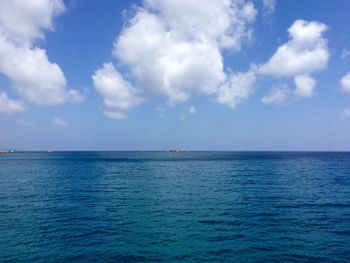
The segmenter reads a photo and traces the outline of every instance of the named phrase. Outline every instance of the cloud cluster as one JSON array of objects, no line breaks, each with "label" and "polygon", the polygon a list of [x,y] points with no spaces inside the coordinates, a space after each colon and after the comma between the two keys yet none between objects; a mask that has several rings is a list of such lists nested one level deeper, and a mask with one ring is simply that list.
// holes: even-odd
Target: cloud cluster
[{"label": "cloud cluster", "polygon": [[[288,78],[294,80],[295,89],[293,93],[286,85],[275,85],[262,99],[263,104],[282,104],[293,94],[299,98],[312,97],[315,93],[316,80],[312,76],[313,72],[325,69],[328,63],[329,55],[325,33],[327,29],[326,25],[316,21],[297,20],[288,28],[289,40],[278,48],[267,62],[260,65],[255,65],[245,72],[235,72],[226,68],[224,61],[224,52],[239,52],[245,43],[252,40],[252,26],[258,12],[250,0],[207,0],[205,4],[195,0],[142,0],[142,6],[134,7],[133,12],[126,20],[124,28],[114,41],[112,52],[116,65],[111,62],[102,64],[92,75],[93,84],[97,92],[102,96],[104,103],[104,114],[113,119],[126,119],[128,110],[153,97],[164,97],[170,107],[182,103],[197,95],[214,96],[218,103],[233,108],[249,99],[255,89],[255,83],[259,77]],[[22,112],[25,108],[25,102],[41,105],[56,105],[68,102],[79,102],[85,99],[77,90],[69,89],[65,76],[59,65],[50,61],[45,49],[36,46],[36,41],[44,38],[45,30],[53,30],[53,19],[65,11],[64,0],[37,0],[26,3],[20,0],[1,0],[0,5],[0,73],[6,76],[23,101],[17,101],[9,98],[5,92],[0,92],[0,112]],[[270,15],[275,11],[276,0],[263,0],[263,12]],[[350,93],[350,72],[341,79],[342,90]],[[185,114],[192,115],[196,112],[194,107]],[[160,115],[164,115],[165,110],[161,110]]]},{"label": "cloud cluster", "polygon": [[44,37],[44,30],[48,30],[52,29],[52,22],[54,18],[64,12],[65,8],[64,4],[62,0],[36,0],[29,3],[19,0],[2,0],[0,3],[0,72],[11,80],[13,86],[22,99],[34,104],[45,105],[55,105],[64,103],[68,101],[78,102],[84,99],[76,90],[69,90],[67,87],[67,82],[61,69],[57,64],[50,62],[45,49],[40,48],[35,46],[35,40],[39,39]]},{"label": "cloud cluster", "polygon": [[[125,111],[154,96],[165,96],[169,105],[174,105],[184,102],[194,95],[211,95],[217,97],[217,102],[232,108],[247,100],[253,92],[257,76],[270,76],[278,78],[293,78],[296,87],[293,94],[288,88],[281,86],[272,88],[262,100],[264,104],[279,104],[287,100],[291,93],[300,98],[313,97],[316,81],[312,78],[311,73],[327,68],[329,53],[326,40],[323,35],[327,28],[324,24],[314,21],[296,20],[288,30],[290,40],[280,46],[266,63],[253,67],[246,72],[238,72],[228,73],[224,64],[223,55],[223,50],[239,51],[245,41],[250,41],[252,32],[251,25],[255,19],[257,12],[252,3],[242,0],[208,0],[205,6],[194,0],[143,0],[143,7],[136,7],[133,15],[128,18],[122,31],[117,37],[113,45],[113,55],[118,62],[118,69],[111,63],[105,64],[92,75],[95,88],[104,97],[105,115],[115,119],[126,119]],[[264,12],[273,14],[276,4],[276,0],[263,0]]]},{"label": "cloud cluster", "polygon": [[[145,0],[143,7],[138,8],[135,15],[128,20],[125,27],[114,43],[113,55],[123,67],[132,81],[128,81],[120,70],[113,68],[113,75],[118,78],[109,78],[110,73],[99,69],[92,75],[96,90],[103,96],[107,110],[115,110],[124,111],[136,105],[141,101],[135,95],[147,98],[154,96],[165,96],[169,105],[174,105],[187,101],[193,94],[218,95],[218,102],[234,107],[238,103],[246,99],[252,88],[246,84],[252,84],[252,73],[248,73],[249,80],[244,81],[245,74],[231,75],[226,73],[222,53],[224,49],[235,51],[240,51],[243,41],[249,41],[252,33],[250,25],[255,19],[257,12],[252,3],[241,0],[208,0],[205,5],[195,0]],[[101,79],[109,79],[109,82],[96,82],[97,75]],[[124,100],[120,100],[120,91],[128,96],[121,95]],[[236,86],[242,83],[242,87]],[[114,67],[110,64],[110,68]]]},{"label": "cloud cluster", "polygon": [[329,55],[327,44],[327,40],[323,37],[323,33],[327,30],[327,26],[321,23],[314,21],[309,22],[302,20],[296,20],[288,30],[291,39],[287,42],[279,47],[269,60],[265,64],[258,66],[258,72],[262,75],[268,75],[276,77],[293,77],[296,86],[295,95],[298,97],[312,97],[314,94],[314,88],[317,82],[309,75],[313,72],[321,70],[326,68],[328,63]]}]

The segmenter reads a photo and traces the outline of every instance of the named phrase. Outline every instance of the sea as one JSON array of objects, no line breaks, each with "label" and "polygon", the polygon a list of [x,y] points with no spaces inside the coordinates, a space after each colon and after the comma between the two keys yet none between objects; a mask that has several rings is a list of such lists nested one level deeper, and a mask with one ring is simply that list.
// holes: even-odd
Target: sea
[{"label": "sea", "polygon": [[313,262],[350,262],[350,153],[338,152],[102,152],[24,152],[0,155],[0,262]]}]

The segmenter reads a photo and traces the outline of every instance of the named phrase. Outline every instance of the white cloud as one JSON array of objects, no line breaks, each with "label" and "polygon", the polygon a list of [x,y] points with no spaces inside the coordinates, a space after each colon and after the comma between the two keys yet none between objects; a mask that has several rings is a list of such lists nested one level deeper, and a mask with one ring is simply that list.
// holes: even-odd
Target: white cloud
[{"label": "white cloud", "polygon": [[188,116],[193,115],[195,115],[197,112],[196,108],[194,106],[190,106],[186,108],[185,112],[184,112],[180,115],[180,119],[183,120],[185,120]]},{"label": "white cloud", "polygon": [[104,111],[105,116],[106,116],[112,119],[118,120],[122,120],[127,119],[127,115],[124,114],[124,113],[116,111]]},{"label": "white cloud", "polygon": [[248,99],[251,94],[252,94],[255,82],[255,74],[249,70],[248,72],[231,74],[228,78],[226,82],[219,88],[218,98],[218,102],[224,105],[226,105],[234,109],[239,103],[243,102]]},{"label": "white cloud", "polygon": [[25,44],[30,45],[33,38],[43,38],[44,36],[43,29],[52,29],[52,19],[64,12],[65,8],[64,4],[62,0],[36,0],[28,2],[21,0],[0,0],[0,35],[1,35],[21,45]]},{"label": "white cloud", "polygon": [[119,60],[130,66],[131,70],[137,81],[137,85],[151,95],[165,95],[168,99],[169,104],[173,105],[187,100],[192,92],[196,92],[210,94],[214,93],[216,88],[224,78],[222,58],[218,47],[206,42],[187,41],[179,39],[172,35],[173,33],[167,33],[165,27],[157,16],[147,13],[138,13],[132,22],[132,26],[124,31],[116,43],[114,52]]},{"label": "white cloud", "polygon": [[52,105],[61,104],[67,101],[77,101],[81,100],[81,96],[74,90],[67,91],[66,86],[66,80],[63,73],[57,64],[49,62],[45,50],[38,48],[18,48],[0,37],[0,72],[7,76],[12,82],[14,87],[23,98],[32,103],[43,105]]},{"label": "white cloud", "polygon": [[300,74],[307,74],[315,71],[324,69],[327,66],[329,55],[326,39],[322,35],[327,30],[327,26],[321,23],[314,21],[310,22],[302,20],[296,20],[288,30],[291,40],[279,47],[275,53],[266,64],[260,65],[259,72],[264,75],[285,76],[294,76]]},{"label": "white cloud", "polygon": [[172,37],[202,42],[213,41],[217,42],[222,47],[227,48],[240,49],[242,40],[251,36],[247,26],[248,23],[254,21],[257,12],[252,3],[241,0],[207,0],[204,5],[196,0],[144,0],[149,12],[155,11],[159,13],[158,17],[163,24],[168,28],[168,33],[175,34]]},{"label": "white cloud", "polygon": [[276,6],[276,0],[263,0],[263,2],[264,14],[269,15],[273,14],[275,10]]},{"label": "white cloud", "polygon": [[69,125],[67,122],[62,119],[58,117],[54,117],[52,121],[53,124],[57,126],[66,127],[70,126]]},{"label": "white cloud", "polygon": [[342,88],[343,91],[346,92],[350,92],[350,72],[349,72],[344,76],[342,77],[340,81]]},{"label": "white cloud", "polygon": [[[252,3],[241,0],[207,0],[205,4],[195,0],[145,0],[143,8],[138,8],[135,15],[128,20],[125,27],[114,43],[113,55],[128,71],[132,84],[129,81],[128,87],[134,87],[141,91],[144,97],[165,96],[169,105],[174,105],[188,100],[191,96],[200,94],[211,95],[218,93],[220,87],[227,78],[224,68],[222,49],[228,49],[239,52],[243,43],[250,40],[252,31],[249,25],[254,21],[257,12]],[[133,106],[138,104],[133,102]]]},{"label": "white cloud", "polygon": [[274,87],[271,89],[267,95],[263,96],[262,101],[264,104],[268,105],[273,104],[278,105],[284,103],[288,98],[290,94],[290,90],[289,90],[287,85],[281,85]]},{"label": "white cloud", "polygon": [[[122,111],[128,110],[130,108],[137,105],[141,102],[138,92],[132,85],[129,81],[125,80],[121,74],[116,70],[112,63],[105,63],[100,69],[96,70],[92,77],[96,90],[103,96],[105,105],[107,109],[115,111],[115,110]],[[119,113],[115,115],[115,112],[107,111],[106,116],[116,119],[123,119]]]},{"label": "white cloud", "polygon": [[314,94],[314,88],[316,84],[316,81],[308,75],[306,74],[302,74],[304,75],[298,75],[294,77],[294,81],[296,86],[295,95],[298,97],[312,97]]},{"label": "white cloud", "polygon": [[18,0],[3,0],[0,4],[0,72],[9,78],[19,95],[27,101],[35,104],[44,105],[55,105],[64,103],[68,101],[79,102],[84,98],[75,90],[68,90],[67,86],[67,82],[61,68],[56,64],[49,61],[45,50],[34,46],[34,40],[38,38],[44,38],[44,29],[52,29],[52,21],[54,17],[60,14],[64,11],[64,3],[60,0],[37,0],[30,3]]},{"label": "white cloud", "polygon": [[10,99],[6,93],[4,92],[0,92],[0,112],[5,113],[11,114],[14,113],[18,113],[24,111],[25,109],[23,102],[18,101]]},{"label": "white cloud", "polygon": [[343,114],[344,117],[349,118],[350,118],[350,109],[344,109]]}]

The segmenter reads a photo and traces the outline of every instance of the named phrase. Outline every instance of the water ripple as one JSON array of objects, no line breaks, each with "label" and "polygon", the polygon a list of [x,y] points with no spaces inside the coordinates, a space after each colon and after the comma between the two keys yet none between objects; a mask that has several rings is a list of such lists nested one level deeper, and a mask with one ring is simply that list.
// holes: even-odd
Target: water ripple
[{"label": "water ripple", "polygon": [[350,153],[311,153],[215,152],[172,153],[158,152],[67,152],[63,153],[25,153],[0,156],[0,262],[204,262],[348,262],[350,254]]}]

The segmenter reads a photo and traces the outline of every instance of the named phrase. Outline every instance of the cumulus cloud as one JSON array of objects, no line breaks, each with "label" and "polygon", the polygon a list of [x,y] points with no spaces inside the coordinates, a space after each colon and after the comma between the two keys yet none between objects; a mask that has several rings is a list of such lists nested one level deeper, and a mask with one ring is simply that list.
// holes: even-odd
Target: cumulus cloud
[{"label": "cumulus cloud", "polygon": [[294,81],[296,86],[295,95],[298,97],[312,97],[314,94],[314,88],[316,84],[316,81],[308,75],[306,74],[302,74],[304,75],[298,75],[294,77]]},{"label": "cumulus cloud", "polygon": [[21,45],[25,44],[30,45],[33,38],[44,38],[44,29],[52,29],[53,25],[52,22],[53,18],[64,12],[65,8],[64,4],[62,0],[39,0],[31,1],[30,4],[20,0],[2,0],[0,3],[0,35],[4,36],[9,39]]},{"label": "cumulus cloud", "polygon": [[340,81],[342,88],[342,89],[344,92],[348,92],[349,94],[350,90],[350,72],[349,72],[344,76],[342,77]]},{"label": "cumulus cloud", "polygon": [[57,126],[64,127],[68,127],[69,125],[67,122],[62,119],[58,117],[54,117],[52,121],[53,124]]},{"label": "cumulus cloud", "polygon": [[105,63],[100,69],[96,70],[92,77],[97,92],[103,95],[105,107],[110,110],[105,111],[105,115],[111,118],[116,119],[125,119],[125,115],[118,111],[123,111],[127,110],[132,107],[138,105],[142,100],[139,95],[137,90],[133,87],[131,83],[124,78],[115,68],[112,63]]},{"label": "cumulus cloud", "polygon": [[275,10],[276,6],[276,0],[263,0],[263,4],[264,14],[269,15],[273,14]]},{"label": "cumulus cloud", "polygon": [[[132,84],[127,85],[127,89],[139,89],[145,97],[160,96],[166,97],[169,105],[174,105],[186,101],[193,95],[203,94],[208,95],[214,95],[219,92],[219,88],[228,78],[224,66],[222,53],[224,49],[239,51],[243,43],[250,40],[252,32],[250,25],[255,19],[257,12],[252,3],[241,0],[209,0],[204,4],[194,0],[144,0],[144,6],[138,8],[135,15],[127,21],[126,26],[114,42],[113,53],[114,57],[124,66],[132,80]],[[105,94],[101,94],[106,100]],[[132,103],[132,107],[138,103]]]},{"label": "cumulus cloud", "polygon": [[21,112],[25,110],[25,108],[23,102],[18,101],[10,99],[6,93],[4,92],[0,92],[0,112],[9,114]]},{"label": "cumulus cloud", "polygon": [[50,62],[45,50],[34,46],[34,40],[40,38],[44,38],[44,30],[52,29],[52,22],[55,17],[63,12],[65,8],[64,4],[62,0],[38,0],[34,1],[29,4],[20,0],[3,0],[0,4],[0,72],[10,79],[14,87],[21,97],[27,101],[35,104],[44,105],[55,105],[64,103],[68,101],[79,102],[84,99],[77,90],[69,90],[67,87],[67,82],[61,69],[57,64]]},{"label": "cumulus cloud", "polygon": [[250,71],[247,72],[231,74],[228,79],[219,89],[218,102],[229,107],[234,108],[240,103],[248,99],[251,94],[252,94],[256,78],[254,73]]},{"label": "cumulus cloud", "polygon": [[264,104],[268,105],[275,104],[273,105],[278,105],[283,103],[287,100],[290,95],[290,90],[289,90],[287,85],[278,85],[280,86],[273,87],[269,92],[267,95],[263,96],[262,101]]},{"label": "cumulus cloud", "polygon": [[294,76],[300,74],[306,74],[326,68],[328,62],[329,54],[326,40],[323,36],[323,34],[327,29],[327,25],[314,21],[310,22],[302,20],[296,20],[288,30],[291,40],[279,47],[277,50],[267,63],[260,66],[259,73],[266,75],[271,75],[280,77],[283,76]]},{"label": "cumulus cloud", "polygon": [[58,65],[49,61],[45,50],[38,48],[30,48],[26,47],[18,48],[0,37],[0,71],[12,81],[14,87],[23,98],[32,103],[43,105],[51,105],[60,104],[69,101],[78,101],[83,100],[76,90],[67,91],[66,86],[66,80],[63,73]]},{"label": "cumulus cloud", "polygon": [[205,4],[199,2],[195,0],[145,0],[146,6],[150,12],[156,11],[161,23],[168,28],[168,33],[174,34],[174,38],[178,38],[186,40],[196,40],[200,42],[207,41],[214,41],[222,47],[236,49],[240,49],[242,40],[250,37],[250,31],[248,28],[248,23],[254,21],[257,12],[252,3],[241,0],[207,0]]}]

